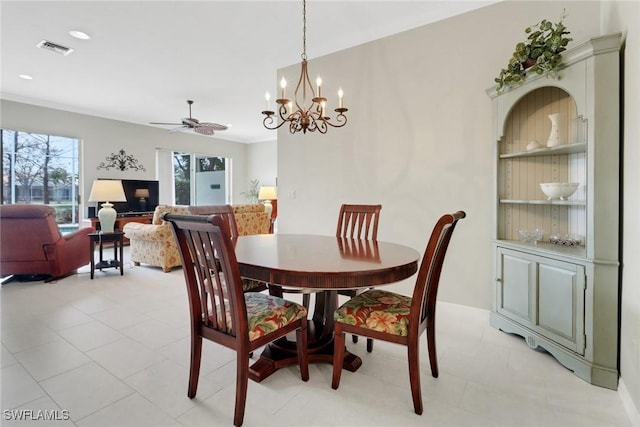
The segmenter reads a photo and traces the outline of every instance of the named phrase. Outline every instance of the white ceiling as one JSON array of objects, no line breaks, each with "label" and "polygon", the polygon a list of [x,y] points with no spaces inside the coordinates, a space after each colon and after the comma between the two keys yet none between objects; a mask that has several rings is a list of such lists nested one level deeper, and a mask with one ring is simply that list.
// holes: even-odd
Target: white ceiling
[{"label": "white ceiling", "polygon": [[[231,128],[215,136],[238,142],[256,142],[275,139],[275,132],[263,129],[261,111],[265,105],[264,95],[267,90],[275,94],[278,69],[299,62],[302,49],[302,1],[53,1],[0,1],[1,36],[1,77],[0,96],[5,99],[24,102],[145,125],[152,121],[173,122],[188,116],[187,98],[194,100],[192,115],[201,121],[231,124]],[[347,1],[309,0],[307,4],[307,54],[310,59],[423,25],[493,3],[498,0],[444,1]],[[74,52],[67,56],[36,48],[42,39],[72,48]],[[92,38],[86,42],[71,37],[68,31],[76,29],[88,33]],[[34,80],[22,80],[18,74],[30,74]]]}]

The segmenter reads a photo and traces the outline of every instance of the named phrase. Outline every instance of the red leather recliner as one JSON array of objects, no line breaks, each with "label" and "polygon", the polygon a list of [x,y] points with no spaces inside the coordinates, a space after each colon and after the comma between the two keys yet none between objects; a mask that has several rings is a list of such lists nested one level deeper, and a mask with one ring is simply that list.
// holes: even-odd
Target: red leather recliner
[{"label": "red leather recliner", "polygon": [[83,228],[69,234],[62,235],[55,221],[55,210],[47,205],[33,205],[18,204],[0,206],[0,276],[19,275],[50,275],[53,279],[68,275],[80,267],[90,263],[89,241],[87,235],[95,230],[91,228]]}]

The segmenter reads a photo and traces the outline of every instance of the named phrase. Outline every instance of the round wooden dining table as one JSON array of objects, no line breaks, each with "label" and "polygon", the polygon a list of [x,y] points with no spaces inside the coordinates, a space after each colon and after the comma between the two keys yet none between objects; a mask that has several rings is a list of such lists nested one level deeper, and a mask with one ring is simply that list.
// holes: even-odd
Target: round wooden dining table
[{"label": "round wooden dining table", "polygon": [[[363,288],[388,284],[408,278],[416,272],[420,255],[414,248],[388,242],[306,234],[268,234],[262,235],[239,236],[236,242],[236,255],[242,276],[270,283],[269,290],[272,295],[282,296],[282,287],[298,289],[302,292],[316,292],[312,318],[308,322],[308,356],[310,362],[333,362],[333,334],[334,324],[333,315],[338,303],[337,290]],[[250,377],[258,383],[281,367],[298,363],[295,342],[285,337],[267,346],[259,358],[250,368]],[[362,363],[360,358],[349,352],[345,352],[343,368],[354,372]]]}]

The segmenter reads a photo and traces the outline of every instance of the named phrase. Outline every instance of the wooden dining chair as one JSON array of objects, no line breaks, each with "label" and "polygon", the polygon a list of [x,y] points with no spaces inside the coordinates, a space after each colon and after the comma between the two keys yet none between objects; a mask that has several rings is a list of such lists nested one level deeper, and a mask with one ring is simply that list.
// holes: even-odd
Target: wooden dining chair
[{"label": "wooden dining chair", "polygon": [[189,302],[191,338],[191,349],[188,397],[192,398],[196,396],[202,353],[202,340],[207,339],[236,351],[237,355],[234,426],[243,425],[249,374],[249,353],[291,332],[296,331],[298,359],[302,380],[307,381],[309,377],[307,350],[307,309],[301,305],[262,293],[243,292],[241,275],[230,233],[228,220],[218,215],[203,216],[166,214],[162,218],[170,224],[179,247]]},{"label": "wooden dining chair", "polygon": [[446,252],[453,232],[458,221],[466,216],[465,212],[459,211],[452,214],[443,215],[435,225],[427,245],[418,273],[412,297],[377,289],[368,290],[348,301],[337,309],[334,315],[335,325],[332,388],[338,389],[342,371],[342,362],[345,350],[345,332],[399,344],[407,346],[410,382],[415,413],[422,414],[423,410],[421,392],[419,362],[419,338],[426,329],[427,345],[432,377],[437,378],[439,373],[437,361],[435,331],[436,300],[440,276]]},{"label": "wooden dining chair", "polygon": [[[227,205],[209,205],[201,207],[193,207],[192,209],[195,214],[200,215],[216,215],[226,220],[229,226],[230,235],[232,242],[235,246],[239,233],[234,211],[231,205],[225,204]],[[244,292],[261,292],[268,289],[267,283],[248,278],[243,278],[243,288]]]},{"label": "wooden dining chair", "polygon": [[343,204],[340,209],[336,234],[337,237],[344,237],[356,239],[377,240],[377,235],[379,219],[379,215],[382,208],[381,204],[373,205]]},{"label": "wooden dining chair", "polygon": [[191,209],[194,214],[204,216],[215,215],[225,219],[229,227],[229,232],[232,243],[235,243],[239,235],[237,224],[232,206],[227,204],[223,205],[193,206]]}]

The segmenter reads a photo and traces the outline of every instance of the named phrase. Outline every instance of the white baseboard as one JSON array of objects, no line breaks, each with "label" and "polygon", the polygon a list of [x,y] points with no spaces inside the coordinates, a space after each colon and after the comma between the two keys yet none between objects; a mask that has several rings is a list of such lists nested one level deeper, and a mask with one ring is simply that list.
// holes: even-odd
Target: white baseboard
[{"label": "white baseboard", "polygon": [[640,411],[635,405],[627,388],[626,387],[622,378],[620,378],[618,386],[618,393],[622,401],[624,407],[631,422],[631,426],[640,426]]}]

